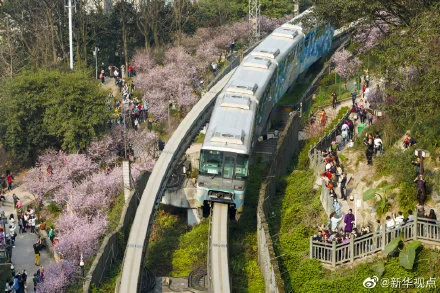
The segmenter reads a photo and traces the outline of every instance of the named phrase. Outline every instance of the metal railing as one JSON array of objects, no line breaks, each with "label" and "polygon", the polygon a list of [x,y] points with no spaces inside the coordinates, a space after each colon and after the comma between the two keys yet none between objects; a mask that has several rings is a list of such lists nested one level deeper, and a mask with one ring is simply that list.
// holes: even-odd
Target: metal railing
[{"label": "metal railing", "polygon": [[391,229],[387,229],[385,224],[382,225],[379,232],[371,233],[358,237],[351,237],[349,241],[340,243],[333,241],[331,243],[325,242],[314,241],[312,236],[310,239],[310,257],[330,265],[334,267],[348,262],[353,263],[355,259],[362,258],[384,250],[386,246],[395,238],[400,237],[404,242],[414,240],[440,242],[440,221],[423,218],[415,218],[415,220]]}]

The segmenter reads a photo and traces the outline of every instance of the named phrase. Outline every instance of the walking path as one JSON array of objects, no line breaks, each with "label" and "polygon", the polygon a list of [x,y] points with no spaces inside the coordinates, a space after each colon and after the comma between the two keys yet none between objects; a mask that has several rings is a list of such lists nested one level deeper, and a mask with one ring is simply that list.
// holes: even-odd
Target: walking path
[{"label": "walking path", "polygon": [[[346,191],[347,200],[342,200],[341,197],[339,187],[334,188],[338,199],[338,201],[341,205],[341,210],[344,216],[348,211],[348,210],[352,208],[358,227],[360,223],[367,224],[376,215],[372,215],[363,211],[363,209],[368,203],[363,202],[362,197],[362,192],[367,189],[366,186],[369,177],[371,177],[371,166],[367,165],[364,153],[361,159],[358,151],[345,146],[342,150],[338,151],[338,155],[342,155],[344,159],[342,163],[348,179]],[[343,107],[352,107],[352,100],[349,98],[338,103],[335,109],[330,105],[321,108],[321,110],[325,110],[327,118],[326,125],[329,125],[336,117],[339,111]],[[303,133],[304,137],[311,138],[324,135],[322,132],[325,127],[320,126],[319,119],[319,112],[315,114],[317,117],[314,124],[309,124],[304,128]],[[359,94],[358,95],[355,103],[358,103],[362,100],[366,108],[368,108],[368,101]],[[357,136],[357,127],[361,120],[359,119],[354,122],[354,136]],[[322,177],[318,176],[316,180],[316,186],[322,186]],[[374,81],[370,81],[370,86],[367,90],[374,86]],[[377,117],[374,117],[373,123],[376,121]],[[343,227],[343,223],[339,223],[340,227]],[[323,170],[319,174],[325,171]]]},{"label": "walking path", "polygon": [[[15,246],[12,250],[12,264],[14,267],[16,273],[20,273],[24,270],[26,270],[27,276],[27,288],[24,292],[34,292],[34,286],[32,280],[34,272],[35,274],[39,268],[34,264],[35,260],[35,256],[33,248],[33,244],[38,240],[38,235],[30,232],[28,228],[26,233],[19,234],[19,230],[18,225],[16,225],[16,230],[17,236],[15,242]],[[9,219],[10,214],[14,214],[15,219],[17,222],[17,214],[15,210],[12,195],[15,194],[19,197],[23,204],[23,208],[25,209],[29,206],[33,206],[33,196],[25,190],[23,185],[20,186],[14,185],[14,189],[6,193],[6,201],[2,201],[2,205],[0,208],[0,214],[3,210],[8,219]],[[40,266],[47,267],[52,262],[54,262],[49,252],[49,248],[46,248],[40,251],[41,257]],[[4,284],[0,284],[0,290],[3,290]],[[49,238],[46,242],[50,245]],[[18,182],[16,179],[14,183]]]}]

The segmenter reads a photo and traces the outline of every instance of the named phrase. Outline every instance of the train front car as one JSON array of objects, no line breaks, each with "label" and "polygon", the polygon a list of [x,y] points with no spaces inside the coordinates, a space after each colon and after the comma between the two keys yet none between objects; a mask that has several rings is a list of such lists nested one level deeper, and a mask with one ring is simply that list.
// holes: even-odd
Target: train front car
[{"label": "train front car", "polygon": [[[313,26],[314,19],[308,10],[277,29],[258,45],[243,61],[232,76],[230,80],[218,97],[209,123],[200,155],[199,174],[197,182],[197,203],[199,207],[203,207],[203,217],[209,216],[211,202],[220,202],[228,204],[232,215],[243,210],[244,196],[246,188],[245,181],[249,171],[249,158],[252,152],[252,147],[259,136],[267,132],[270,127],[270,115],[275,105],[302,72],[329,50],[333,31],[329,26]],[[303,24],[307,27],[304,31]]]},{"label": "train front car", "polygon": [[197,197],[199,206],[203,206],[203,216],[205,217],[209,215],[212,202],[220,202],[228,204],[230,208],[231,217],[234,217],[236,211],[241,211],[243,207],[245,188],[245,181],[249,172],[249,157],[252,140],[253,126],[257,104],[255,96],[258,92],[258,85],[244,82],[237,84],[230,81],[227,86],[217,99],[210,121],[200,155],[199,173],[197,183]]}]

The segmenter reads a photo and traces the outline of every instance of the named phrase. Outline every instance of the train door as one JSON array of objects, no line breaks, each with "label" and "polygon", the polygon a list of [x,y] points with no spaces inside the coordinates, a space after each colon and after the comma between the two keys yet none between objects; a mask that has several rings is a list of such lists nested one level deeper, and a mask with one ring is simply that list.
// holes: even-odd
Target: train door
[{"label": "train door", "polygon": [[223,172],[223,178],[228,179],[233,179],[234,175],[235,165],[235,155],[225,153],[224,157]]}]

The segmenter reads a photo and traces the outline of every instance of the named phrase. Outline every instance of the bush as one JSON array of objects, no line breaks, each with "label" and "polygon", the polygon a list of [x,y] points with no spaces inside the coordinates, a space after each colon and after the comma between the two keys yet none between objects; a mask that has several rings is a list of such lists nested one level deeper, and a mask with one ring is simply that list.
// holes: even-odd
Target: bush
[{"label": "bush", "polygon": [[336,74],[335,72],[332,72],[326,76],[322,78],[319,84],[322,86],[328,86],[333,85],[335,84]]},{"label": "bush", "polygon": [[63,211],[61,207],[57,205],[55,201],[51,201],[48,207],[49,212],[55,216],[55,218],[58,217],[59,214]]}]

